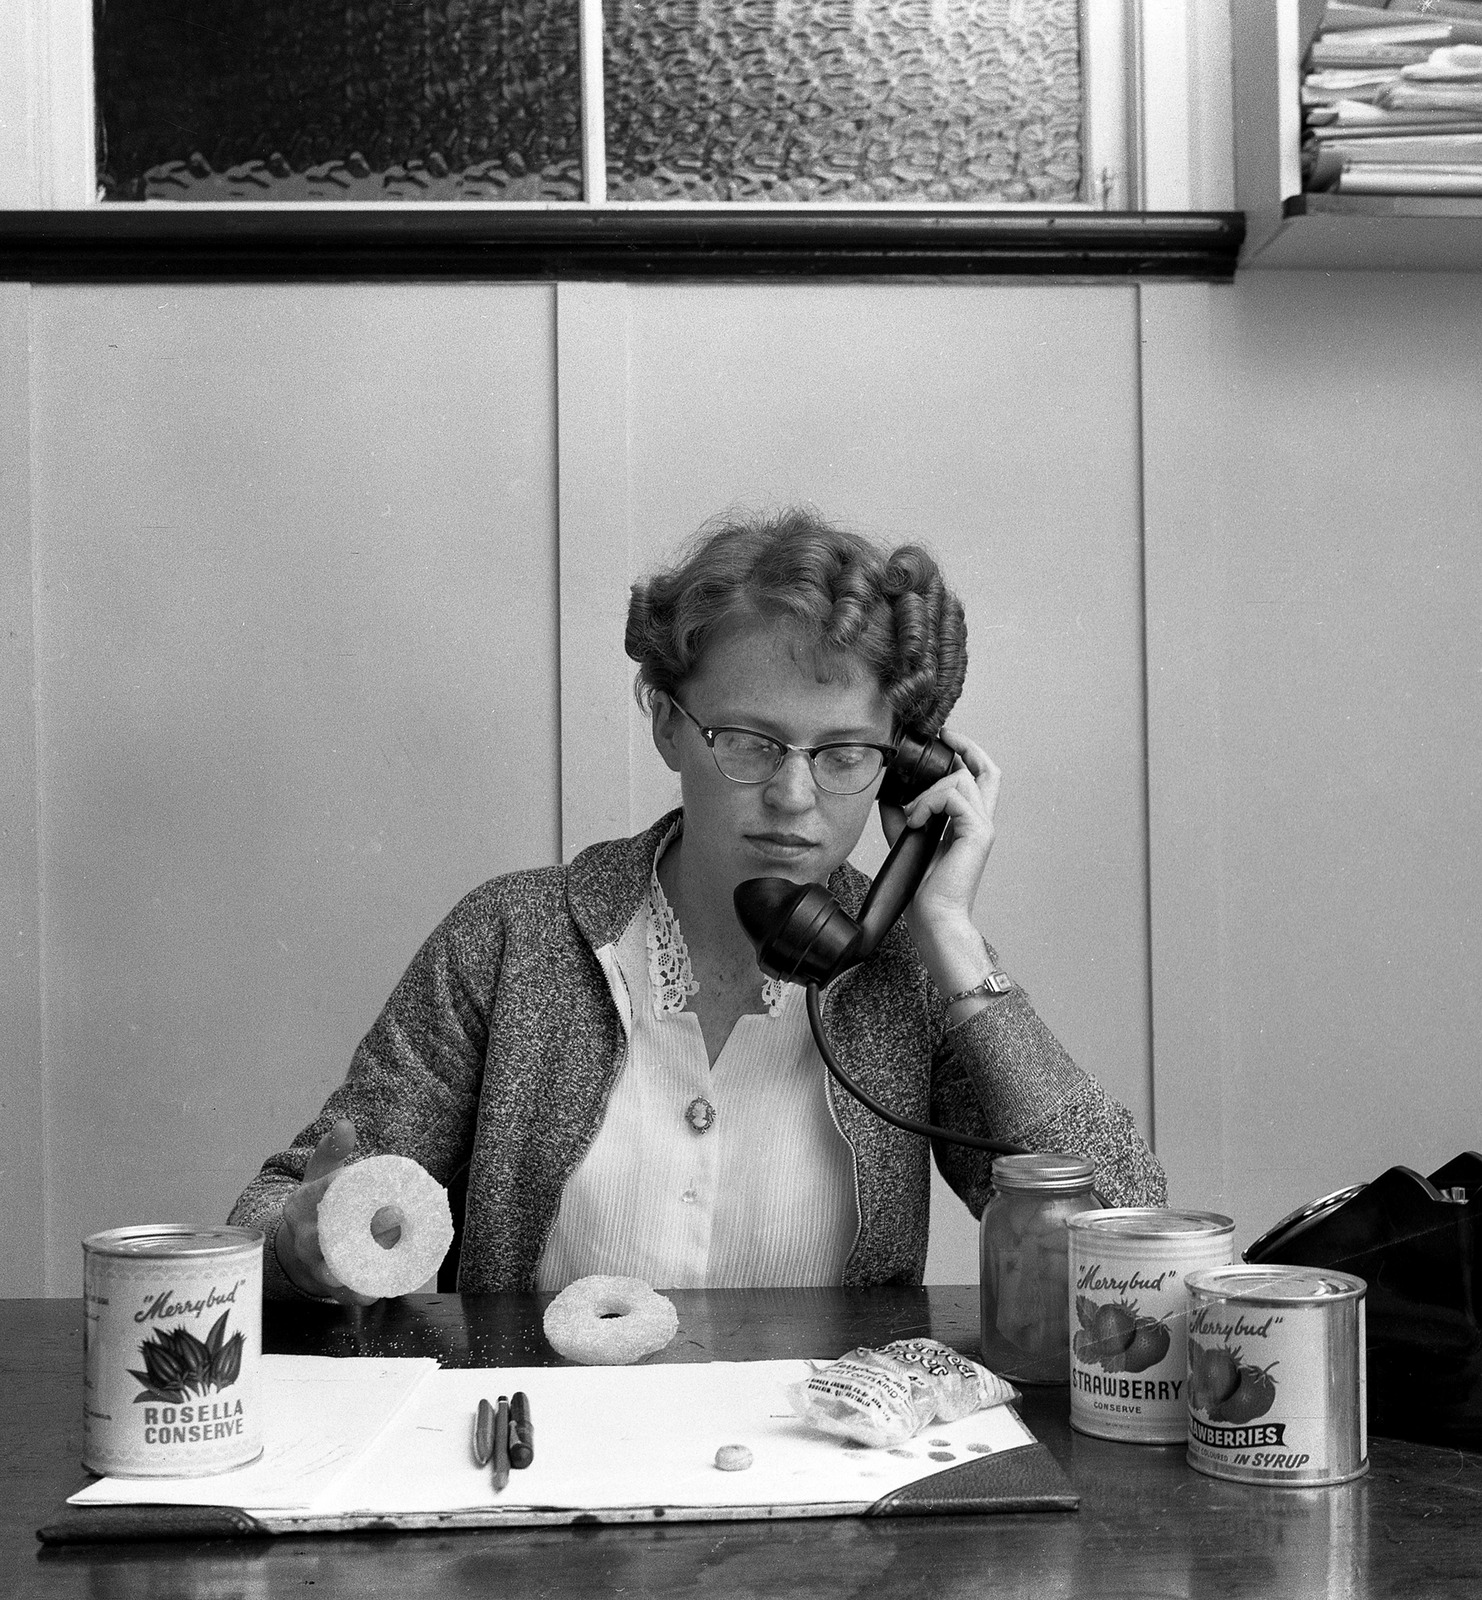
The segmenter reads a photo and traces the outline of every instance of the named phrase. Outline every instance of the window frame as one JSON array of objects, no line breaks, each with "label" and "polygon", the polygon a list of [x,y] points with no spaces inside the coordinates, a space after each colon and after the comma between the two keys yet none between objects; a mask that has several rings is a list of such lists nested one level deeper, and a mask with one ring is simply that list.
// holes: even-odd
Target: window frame
[{"label": "window frame", "polygon": [[[113,244],[120,273],[137,272],[139,242],[153,239],[157,254],[173,243],[199,243],[197,269],[213,277],[242,243],[256,239],[257,273],[298,238],[301,250],[328,249],[341,270],[355,270],[350,246],[357,233],[368,251],[389,240],[423,239],[432,271],[470,266],[469,240],[530,244],[530,276],[566,276],[583,268],[582,238],[593,240],[589,266],[598,277],[655,271],[1041,272],[1229,278],[1244,221],[1234,212],[1228,12],[1203,0],[1088,0],[1082,10],[1087,199],[1053,205],[1005,202],[773,202],[607,201],[601,87],[601,0],[581,0],[584,199],[540,202],[183,202],[101,202],[97,196],[91,0],[0,0],[0,23],[25,43],[0,70],[0,87],[25,113],[0,122],[0,207],[12,213],[0,235],[0,276],[15,277],[36,268],[61,275],[66,255]],[[688,252],[676,244],[683,223],[695,236]],[[816,236],[812,248],[797,242],[800,222]]]}]

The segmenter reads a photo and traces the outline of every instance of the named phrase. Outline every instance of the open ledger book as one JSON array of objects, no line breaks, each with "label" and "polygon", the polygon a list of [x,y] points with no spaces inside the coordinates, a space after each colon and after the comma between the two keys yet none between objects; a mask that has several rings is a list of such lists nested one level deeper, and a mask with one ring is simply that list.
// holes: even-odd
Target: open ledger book
[{"label": "open ledger book", "polygon": [[[793,1414],[783,1388],[809,1375],[810,1363],[800,1360],[640,1366],[441,1369],[430,1360],[270,1356],[263,1357],[265,1450],[258,1462],[231,1472],[180,1480],[101,1478],[69,1499],[75,1511],[40,1535],[48,1541],[225,1533],[299,1533],[393,1526],[399,1528],[820,1516],[913,1511],[1075,1509],[1076,1496],[1056,1464],[1009,1405],[995,1407],[949,1424],[936,1424],[894,1449],[868,1449],[815,1432]],[[476,1465],[471,1444],[477,1402],[521,1390],[530,1398],[536,1458],[496,1493],[490,1468]],[[723,1472],[715,1466],[716,1450],[726,1444],[746,1444],[754,1462],[745,1472]]]}]

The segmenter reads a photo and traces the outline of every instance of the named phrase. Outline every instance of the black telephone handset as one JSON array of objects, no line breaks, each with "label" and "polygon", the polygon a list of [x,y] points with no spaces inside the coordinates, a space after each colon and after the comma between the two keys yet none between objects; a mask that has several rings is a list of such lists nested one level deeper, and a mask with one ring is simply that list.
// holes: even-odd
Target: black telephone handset
[{"label": "black telephone handset", "polygon": [[[756,947],[759,967],[770,976],[807,985],[807,1013],[815,1040],[831,1075],[851,1094],[884,1121],[923,1136],[1004,1154],[1023,1154],[1023,1147],[960,1133],[900,1117],[883,1107],[850,1079],[837,1062],[822,1025],[819,988],[869,957],[914,897],[934,857],[949,820],[945,812],[929,818],[921,828],[903,828],[866,895],[856,922],[824,886],[771,877],[746,880],[735,887],[733,898],[739,920]],[[877,797],[881,805],[904,806],[951,770],[959,759],[950,746],[930,735],[903,731],[898,738]]]}]

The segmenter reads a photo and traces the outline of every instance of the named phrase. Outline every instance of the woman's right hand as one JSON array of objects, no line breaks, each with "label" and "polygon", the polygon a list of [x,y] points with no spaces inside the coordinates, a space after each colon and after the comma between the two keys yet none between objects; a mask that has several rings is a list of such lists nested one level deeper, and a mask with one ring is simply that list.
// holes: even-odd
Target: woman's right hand
[{"label": "woman's right hand", "polygon": [[357,1138],[353,1121],[343,1117],[322,1137],[307,1163],[303,1182],[285,1202],[273,1244],[285,1276],[307,1295],[332,1298],[346,1305],[366,1306],[375,1303],[375,1297],[360,1294],[346,1287],[325,1262],[319,1242],[318,1205],[333,1178],[356,1149]]}]

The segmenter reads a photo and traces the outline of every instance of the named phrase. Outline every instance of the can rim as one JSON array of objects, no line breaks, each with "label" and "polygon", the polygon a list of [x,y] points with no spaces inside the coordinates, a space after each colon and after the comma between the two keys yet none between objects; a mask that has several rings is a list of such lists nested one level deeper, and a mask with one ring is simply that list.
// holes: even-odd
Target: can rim
[{"label": "can rim", "polygon": [[265,1234],[261,1229],[228,1225],[140,1224],[106,1230],[87,1236],[81,1242],[85,1254],[138,1260],[151,1254],[146,1248],[150,1244],[175,1244],[177,1255],[195,1257],[235,1255],[264,1242]]},{"label": "can rim", "polygon": [[[1275,1308],[1305,1305],[1322,1306],[1363,1298],[1367,1292],[1367,1281],[1357,1276],[1334,1269],[1284,1264],[1254,1264],[1233,1263],[1222,1266],[1200,1268],[1186,1274],[1185,1283],[1190,1292],[1200,1291],[1239,1300],[1241,1304]],[[1241,1283],[1256,1285],[1284,1281],[1295,1287],[1305,1281],[1311,1285],[1328,1284],[1334,1288],[1325,1290],[1315,1288],[1307,1293],[1260,1292],[1253,1287],[1250,1292],[1240,1292]]]},{"label": "can rim", "polygon": [[[1068,1228],[1092,1232],[1104,1231],[1117,1237],[1131,1239],[1142,1237],[1149,1239],[1208,1238],[1234,1234],[1234,1219],[1218,1213],[1176,1208],[1138,1207],[1117,1207],[1079,1213],[1066,1220]],[[1138,1235],[1131,1227],[1124,1229],[1106,1226],[1110,1222],[1130,1222],[1136,1219],[1153,1217],[1176,1218],[1202,1224],[1185,1228],[1151,1228],[1143,1235]]]}]

